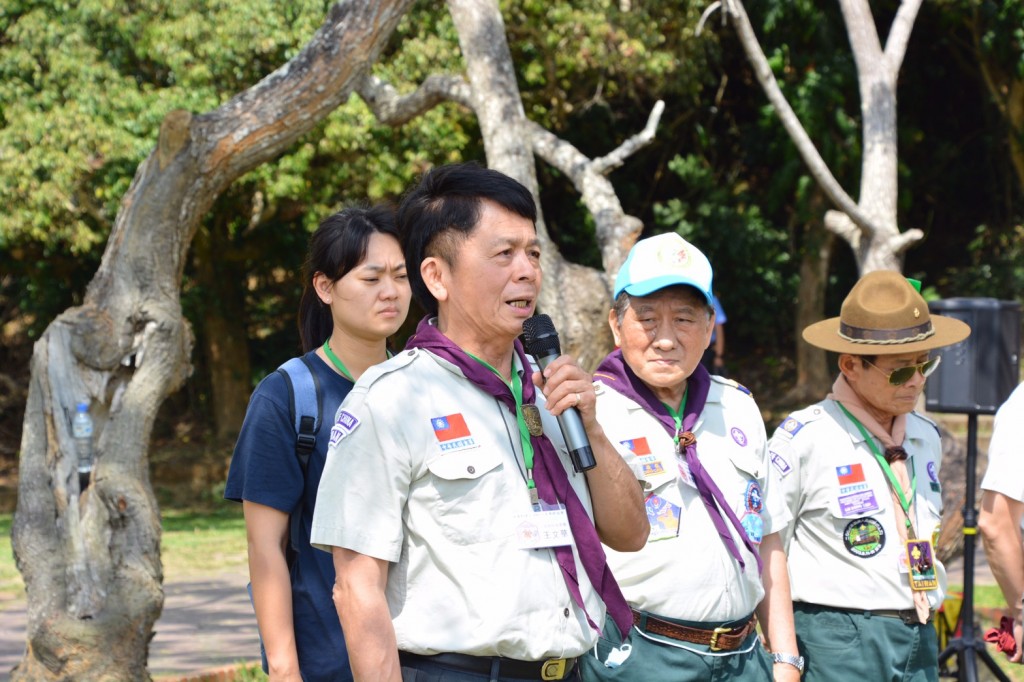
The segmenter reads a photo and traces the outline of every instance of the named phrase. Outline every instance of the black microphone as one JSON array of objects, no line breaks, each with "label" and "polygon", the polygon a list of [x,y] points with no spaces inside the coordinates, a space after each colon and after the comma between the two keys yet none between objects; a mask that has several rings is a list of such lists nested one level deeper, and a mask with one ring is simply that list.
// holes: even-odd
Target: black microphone
[{"label": "black microphone", "polygon": [[[558,335],[549,316],[540,314],[525,320],[523,330],[526,351],[535,358],[542,371],[561,354]],[[596,466],[594,455],[578,411],[574,408],[567,408],[557,418],[563,437],[567,445],[574,470],[580,472],[588,470]]]}]

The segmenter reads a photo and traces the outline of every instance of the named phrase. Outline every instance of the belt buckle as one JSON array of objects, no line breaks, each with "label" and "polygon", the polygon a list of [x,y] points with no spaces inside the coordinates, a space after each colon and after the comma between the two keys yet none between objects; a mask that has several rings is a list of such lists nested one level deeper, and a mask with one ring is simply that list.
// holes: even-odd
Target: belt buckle
[{"label": "belt buckle", "polygon": [[565,674],[567,661],[564,657],[559,659],[551,659],[544,661],[541,667],[541,680],[562,680]]},{"label": "belt buckle", "polygon": [[713,631],[709,644],[709,649],[712,651],[717,651],[722,650],[717,645],[719,635],[726,634],[732,632],[733,628],[720,627],[716,627]]}]

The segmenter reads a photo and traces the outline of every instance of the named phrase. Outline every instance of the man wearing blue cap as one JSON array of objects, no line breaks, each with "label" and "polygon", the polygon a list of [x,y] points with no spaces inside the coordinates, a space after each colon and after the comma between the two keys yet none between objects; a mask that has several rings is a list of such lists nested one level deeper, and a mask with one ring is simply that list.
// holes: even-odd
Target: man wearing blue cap
[{"label": "man wearing blue cap", "polygon": [[[629,642],[620,646],[617,627],[607,621],[603,637],[582,667],[585,680],[798,680],[803,663],[796,649],[786,561],[779,533],[791,519],[775,488],[762,416],[748,391],[731,380],[710,376],[700,362],[714,327],[711,265],[700,251],[673,232],[641,240],[632,249],[616,280],[614,305],[608,319],[618,348],[596,370],[597,418],[611,441],[617,442],[643,485],[651,530],[645,547],[632,555],[608,550],[608,561],[634,614]],[[757,636],[755,609],[767,642],[775,653],[769,655]]]}]

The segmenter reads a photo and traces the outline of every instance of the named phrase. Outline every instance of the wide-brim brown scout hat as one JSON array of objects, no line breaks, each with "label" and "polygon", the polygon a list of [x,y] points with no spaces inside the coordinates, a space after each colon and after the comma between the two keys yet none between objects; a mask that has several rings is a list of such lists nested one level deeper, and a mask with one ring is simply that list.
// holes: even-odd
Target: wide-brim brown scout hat
[{"label": "wide-brim brown scout hat", "polygon": [[970,326],[954,318],[930,314],[927,304],[915,287],[899,273],[891,271],[874,271],[860,278],[842,304],[840,316],[824,320],[808,326],[803,330],[803,338],[814,346],[839,353],[863,355],[879,355],[921,352],[957,343],[970,335]]}]

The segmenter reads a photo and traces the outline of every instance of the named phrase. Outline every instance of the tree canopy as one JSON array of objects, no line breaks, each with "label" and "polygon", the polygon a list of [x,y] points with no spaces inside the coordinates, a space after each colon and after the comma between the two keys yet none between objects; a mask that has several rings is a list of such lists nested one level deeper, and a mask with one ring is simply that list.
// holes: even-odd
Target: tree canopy
[{"label": "tree canopy", "polygon": [[[819,219],[826,204],[759,91],[734,34],[713,17],[697,36],[702,4],[508,1],[501,4],[526,115],[591,155],[603,153],[641,128],[655,101],[667,103],[656,142],[610,175],[627,212],[643,218],[646,232],[677,229],[707,250],[718,271],[717,286],[734,323],[730,340],[741,348],[783,356],[792,353],[794,303],[806,226]],[[0,13],[0,229],[3,260],[0,306],[11,344],[32,340],[61,309],[80,301],[136,168],[154,146],[162,119],[171,110],[207,111],[255,83],[296,54],[319,26],[330,1],[141,3],[14,1]],[[934,295],[1014,296],[1021,288],[1021,188],[1006,141],[1022,135],[1010,115],[1010,84],[1024,82],[1020,1],[951,0],[922,7],[899,82],[900,222],[924,230],[927,239],[906,254],[906,272],[921,276]],[[483,157],[477,122],[464,106],[446,103],[398,127],[381,124],[355,95],[283,155],[239,179],[219,199],[203,223],[184,275],[183,304],[203,349],[209,321],[230,311],[243,327],[249,362],[240,381],[249,386],[297,347],[293,319],[305,237],[321,218],[345,202],[396,198],[416,175],[435,163]],[[854,67],[838,10],[832,3],[771,1],[750,10],[776,77],[830,166],[845,186],[856,186],[859,169],[859,108]],[[402,20],[373,72],[408,93],[432,73],[461,73],[464,68],[451,16],[437,3],[418,2]],[[552,236],[570,259],[591,267],[599,262],[591,220],[564,174],[538,163],[542,203]],[[210,406],[212,359],[199,352],[183,407]],[[855,275],[849,250],[835,248],[830,305],[840,299]],[[883,31],[897,4],[879,4],[878,20]]]}]

